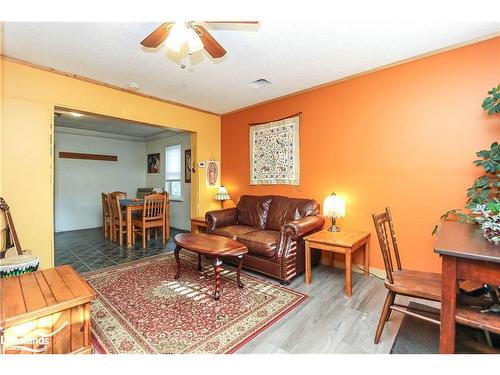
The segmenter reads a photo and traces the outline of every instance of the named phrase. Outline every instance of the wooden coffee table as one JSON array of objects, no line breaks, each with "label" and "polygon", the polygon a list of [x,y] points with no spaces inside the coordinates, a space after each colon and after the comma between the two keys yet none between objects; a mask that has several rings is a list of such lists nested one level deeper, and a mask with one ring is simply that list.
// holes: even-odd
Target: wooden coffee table
[{"label": "wooden coffee table", "polygon": [[246,246],[232,239],[216,235],[211,235],[200,233],[182,233],[175,236],[174,241],[177,245],[174,251],[177,267],[177,271],[174,278],[177,279],[180,277],[181,267],[179,254],[182,248],[198,253],[198,270],[202,271],[201,262],[201,255],[213,257],[213,262],[215,274],[215,291],[213,296],[216,301],[220,298],[221,275],[220,275],[222,262],[219,258],[228,256],[235,257],[239,259],[237,271],[237,283],[239,288],[244,287],[240,280],[241,269],[243,262],[243,255],[249,251]]}]

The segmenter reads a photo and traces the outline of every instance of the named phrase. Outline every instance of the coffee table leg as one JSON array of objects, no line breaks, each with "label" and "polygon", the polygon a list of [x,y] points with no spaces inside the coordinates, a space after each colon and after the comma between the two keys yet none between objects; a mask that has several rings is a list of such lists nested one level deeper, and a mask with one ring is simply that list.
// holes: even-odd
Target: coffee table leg
[{"label": "coffee table leg", "polygon": [[198,271],[202,271],[201,255],[201,253],[198,253]]},{"label": "coffee table leg", "polygon": [[243,255],[241,255],[237,257],[239,258],[239,259],[237,271],[237,283],[239,288],[243,288],[244,285],[243,284],[240,279],[241,271],[243,263]]},{"label": "coffee table leg", "polygon": [[221,278],[220,273],[222,269],[221,264],[222,266],[222,261],[217,257],[215,257],[214,261],[215,281],[215,285],[214,300],[218,300],[220,298],[220,294]]},{"label": "coffee table leg", "polygon": [[182,248],[181,247],[177,245],[174,251],[177,267],[176,276],[175,274],[174,279],[178,279],[180,277],[181,267],[179,254]]}]

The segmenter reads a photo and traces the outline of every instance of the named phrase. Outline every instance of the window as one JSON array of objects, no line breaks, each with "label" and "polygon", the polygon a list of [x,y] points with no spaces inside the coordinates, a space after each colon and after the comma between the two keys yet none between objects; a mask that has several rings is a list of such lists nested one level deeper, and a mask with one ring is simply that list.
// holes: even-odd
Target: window
[{"label": "window", "polygon": [[165,170],[165,190],[169,193],[170,199],[177,200],[182,200],[182,186],[181,175],[182,167],[181,148],[181,144],[175,145],[166,147],[165,152],[165,159],[166,163]]}]

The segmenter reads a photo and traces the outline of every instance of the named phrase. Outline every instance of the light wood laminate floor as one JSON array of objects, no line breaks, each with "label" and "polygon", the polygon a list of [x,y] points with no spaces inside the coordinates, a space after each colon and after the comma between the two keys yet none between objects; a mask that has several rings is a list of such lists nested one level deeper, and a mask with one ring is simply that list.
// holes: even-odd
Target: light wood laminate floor
[{"label": "light wood laminate floor", "polygon": [[[353,272],[353,297],[346,297],[344,290],[344,270],[320,265],[313,268],[312,281],[310,285],[305,284],[304,276],[300,275],[290,284],[289,288],[308,294],[309,298],[298,307],[256,337],[240,349],[237,353],[259,354],[272,353],[311,353],[324,354],[351,353],[389,353],[402,319],[402,314],[393,312],[385,327],[380,343],[376,346],[373,342],[376,328],[384,300],[387,292],[382,280],[372,276],[366,277],[359,273]],[[402,297],[397,297],[399,302],[407,303],[409,299]]]}]

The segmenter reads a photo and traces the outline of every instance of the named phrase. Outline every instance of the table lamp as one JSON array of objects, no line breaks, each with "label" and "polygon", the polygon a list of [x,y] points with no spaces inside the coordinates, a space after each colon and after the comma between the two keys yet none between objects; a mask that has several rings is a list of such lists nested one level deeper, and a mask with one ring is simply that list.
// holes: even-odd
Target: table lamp
[{"label": "table lamp", "polygon": [[326,217],[331,217],[332,221],[332,226],[327,230],[331,232],[337,232],[341,230],[336,224],[336,217],[345,217],[345,203],[343,199],[338,196],[334,193],[325,198],[323,206],[323,215]]},{"label": "table lamp", "polygon": [[223,202],[231,199],[226,188],[224,186],[220,186],[217,193],[216,194],[214,199],[221,202],[221,209],[223,209]]}]

